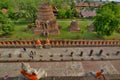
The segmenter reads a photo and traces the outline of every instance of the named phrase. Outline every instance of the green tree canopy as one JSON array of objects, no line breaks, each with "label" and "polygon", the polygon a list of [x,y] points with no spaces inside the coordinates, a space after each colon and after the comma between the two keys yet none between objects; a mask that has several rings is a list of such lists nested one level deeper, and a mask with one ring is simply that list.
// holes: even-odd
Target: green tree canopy
[{"label": "green tree canopy", "polygon": [[120,6],[119,6],[115,3],[113,2],[111,2],[101,7],[97,10],[97,16],[95,17],[94,26],[96,32],[100,35],[105,35],[109,36],[110,35],[119,27],[120,23]]},{"label": "green tree canopy", "polygon": [[7,34],[11,34],[11,33],[14,29],[14,24],[10,21],[12,20],[8,19],[6,21],[2,23],[2,31],[5,33],[3,34],[9,35]]},{"label": "green tree canopy", "polygon": [[[11,14],[15,11],[14,7],[15,9],[14,3],[12,1],[14,0],[1,0],[0,3],[0,30],[1,28],[0,32],[1,31],[5,34],[10,34],[14,29],[14,25],[10,18],[10,14]],[[4,11],[3,10],[5,10],[5,14]],[[6,13],[6,11],[7,11],[7,12]]]},{"label": "green tree canopy", "polygon": [[[8,15],[6,16],[10,18],[10,15],[16,11],[15,8],[15,2],[12,0],[0,0],[0,11],[1,11],[3,10],[1,9],[6,9],[7,11],[6,15]],[[1,16],[0,17],[5,16],[1,14],[1,12],[0,13]]]},{"label": "green tree canopy", "polygon": [[72,10],[76,8],[75,3],[73,1],[71,4],[71,8]]},{"label": "green tree canopy", "polygon": [[26,20],[33,21],[35,20],[37,16],[37,12],[39,1],[37,0],[16,0],[16,8],[19,10],[15,13],[15,17],[19,18],[23,18],[23,16]]},{"label": "green tree canopy", "polygon": [[67,12],[65,14],[67,18],[72,18],[73,16],[72,11],[73,10],[69,9],[65,11]]},{"label": "green tree canopy", "polygon": [[58,18],[66,18],[67,17],[66,14],[66,10],[64,9],[59,9],[58,14]]}]

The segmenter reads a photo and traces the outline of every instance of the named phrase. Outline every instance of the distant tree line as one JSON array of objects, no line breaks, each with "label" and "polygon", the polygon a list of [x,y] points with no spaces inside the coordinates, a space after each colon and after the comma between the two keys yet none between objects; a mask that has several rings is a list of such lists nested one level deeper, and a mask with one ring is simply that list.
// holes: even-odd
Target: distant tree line
[{"label": "distant tree line", "polygon": [[66,7],[64,6],[69,6],[70,3],[64,0],[1,0],[0,3],[0,11],[3,9],[7,9],[8,11],[7,15],[9,16],[7,17],[13,20],[17,20],[23,18],[28,21],[34,21],[37,17],[38,4],[39,5],[41,3],[49,2],[52,6],[56,6],[58,9],[62,9]]}]

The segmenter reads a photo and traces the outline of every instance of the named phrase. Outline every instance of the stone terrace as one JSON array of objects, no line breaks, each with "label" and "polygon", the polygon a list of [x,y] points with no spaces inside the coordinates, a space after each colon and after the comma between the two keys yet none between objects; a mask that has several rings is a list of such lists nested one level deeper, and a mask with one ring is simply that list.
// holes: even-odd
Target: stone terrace
[{"label": "stone terrace", "polygon": [[[47,80],[53,80],[53,79],[53,75],[54,77],[56,76],[63,77],[59,79],[57,78],[54,79],[55,80],[65,80],[65,76],[68,76],[69,78],[67,79],[72,80],[73,80],[73,77],[79,77],[74,79],[79,80],[80,76],[84,76],[90,72],[93,71],[97,71],[101,69],[102,67],[105,71],[104,75],[105,74],[110,75],[120,74],[120,60],[118,59],[119,60],[115,60],[99,61],[101,60],[95,61],[89,60],[83,61],[85,60],[75,61],[68,61],[52,62],[53,61],[47,62],[49,61],[43,62],[29,62],[31,66],[32,67],[37,69],[41,68],[45,70],[48,74],[48,78],[49,77],[52,79],[47,78]],[[75,52],[74,53],[73,56],[76,56],[81,51],[85,52],[83,54],[84,57],[82,58],[90,57],[88,56],[89,54],[87,53],[90,53],[90,50],[94,50],[93,55],[91,56],[95,57],[93,56],[100,51],[101,48],[103,51],[102,56],[106,56],[107,53],[109,53],[109,56],[106,57],[110,57],[114,56],[115,52],[120,50],[120,47],[80,47],[78,48],[59,48],[43,49],[39,49],[27,48],[27,51],[25,52],[24,53],[22,48],[0,48],[1,58],[4,59],[9,59],[8,56],[9,53],[11,53],[14,55],[10,58],[16,59],[16,56],[20,53],[24,54],[24,58],[28,58],[27,57],[31,50],[34,51],[36,51],[36,55],[41,55],[45,56],[53,54],[54,55],[62,54],[68,56],[70,56],[71,51]],[[15,77],[20,76],[21,64],[20,62],[1,62],[0,65],[0,75],[1,79],[6,73],[8,73],[10,77]],[[110,80],[108,78],[106,75],[107,80]],[[84,80],[89,80],[87,79],[81,79]],[[119,80],[120,78],[115,78]],[[72,76],[71,79],[69,76]],[[94,80],[92,77],[91,80]],[[118,56],[120,55],[119,53]],[[48,58],[47,56],[46,58]],[[110,79],[112,79],[111,77]]]}]

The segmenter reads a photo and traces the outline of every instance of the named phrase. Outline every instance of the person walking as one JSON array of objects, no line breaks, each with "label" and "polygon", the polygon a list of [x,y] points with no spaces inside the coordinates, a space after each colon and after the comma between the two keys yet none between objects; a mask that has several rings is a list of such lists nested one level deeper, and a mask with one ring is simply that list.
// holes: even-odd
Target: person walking
[{"label": "person walking", "polygon": [[26,48],[23,48],[24,51],[26,51]]}]

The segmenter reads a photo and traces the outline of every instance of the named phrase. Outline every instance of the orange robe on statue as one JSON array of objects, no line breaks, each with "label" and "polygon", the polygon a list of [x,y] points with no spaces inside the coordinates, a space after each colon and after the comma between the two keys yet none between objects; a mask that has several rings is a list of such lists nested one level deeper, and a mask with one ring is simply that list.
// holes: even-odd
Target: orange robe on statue
[{"label": "orange robe on statue", "polygon": [[23,70],[21,72],[22,76],[23,75],[27,78],[31,80],[38,80],[37,77],[37,75],[33,74],[29,74],[25,72],[27,71]]},{"label": "orange robe on statue", "polygon": [[41,45],[41,41],[39,40],[37,40],[36,43],[36,45]]},{"label": "orange robe on statue", "polygon": [[96,78],[100,78],[102,75],[102,73],[101,72],[97,72],[96,74]]}]

